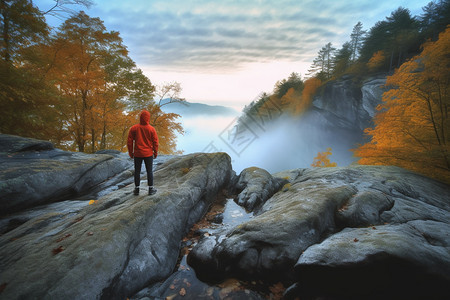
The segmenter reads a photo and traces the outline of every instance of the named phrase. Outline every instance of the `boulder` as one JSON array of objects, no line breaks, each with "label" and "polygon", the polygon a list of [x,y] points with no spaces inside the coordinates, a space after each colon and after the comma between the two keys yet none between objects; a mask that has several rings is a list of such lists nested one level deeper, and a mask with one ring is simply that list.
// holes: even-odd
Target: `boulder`
[{"label": "boulder", "polygon": [[392,224],[362,228],[346,228],[321,242],[308,248],[300,257],[295,267],[298,278],[298,284],[288,292],[288,299],[296,296],[307,297],[311,295],[325,297],[376,299],[444,299],[448,294],[448,285],[450,281],[450,224],[428,220],[417,220],[399,224]]},{"label": "boulder", "polygon": [[241,206],[245,207],[248,211],[252,211],[258,208],[262,205],[276,192],[286,183],[289,182],[285,179],[279,178],[273,178],[270,173],[263,169],[254,167],[244,169],[240,174],[235,188],[241,192],[239,194],[237,198],[237,203]]},{"label": "boulder", "polygon": [[[422,286],[436,288],[431,295],[440,296],[443,288],[450,283],[450,189],[448,185],[400,168],[383,166],[352,166],[336,168],[299,169],[273,174],[273,177],[284,178],[290,181],[282,190],[276,193],[266,202],[251,220],[220,234],[208,236],[200,240],[188,256],[188,260],[201,278],[218,281],[233,276],[248,280],[259,278],[297,282],[286,294],[290,297],[351,297],[360,295],[367,296],[376,290],[375,295],[396,295],[404,289],[405,285],[394,285],[397,277],[408,278],[415,282],[425,282]],[[348,277],[363,280],[366,273],[368,281],[352,295],[353,283],[349,284]],[[387,270],[393,270],[395,276],[381,277]]]},{"label": "boulder", "polygon": [[0,134],[0,153],[4,154],[5,152],[10,154],[19,152],[36,151],[54,150],[55,149],[52,143],[48,141],[39,140],[31,138],[25,138],[13,135],[4,134]]},{"label": "boulder", "polygon": [[213,154],[197,154],[175,157],[162,164],[155,173],[155,185],[158,191],[155,195],[150,196],[143,192],[138,196],[133,195],[133,184],[119,189],[76,211],[65,211],[51,210],[0,236],[0,284],[2,288],[0,299],[48,298],[53,299],[124,299],[138,292],[149,284],[166,278],[172,273],[178,258],[181,239],[187,231],[205,212],[221,188],[227,185],[231,175],[231,158],[222,152]]},{"label": "boulder", "polygon": [[124,155],[89,154],[64,151],[57,149],[49,142],[0,134],[0,164],[1,168],[0,175],[0,209],[3,214],[17,212],[29,208],[65,199],[78,197],[91,191],[94,187],[119,173],[123,172],[132,166],[132,162]]}]

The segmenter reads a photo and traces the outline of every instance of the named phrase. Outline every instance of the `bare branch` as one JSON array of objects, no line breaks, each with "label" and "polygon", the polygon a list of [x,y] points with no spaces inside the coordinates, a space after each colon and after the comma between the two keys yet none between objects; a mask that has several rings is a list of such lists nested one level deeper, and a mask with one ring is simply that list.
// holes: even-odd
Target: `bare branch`
[{"label": "bare branch", "polygon": [[[182,103],[186,103],[185,99],[180,97],[180,96],[182,89],[181,84],[177,82],[172,82],[168,83],[164,83],[162,86],[157,86],[156,91],[155,93],[158,98],[158,106],[162,107],[163,106],[168,104],[177,102]],[[163,100],[167,100],[165,101],[163,103]]]},{"label": "bare branch", "polygon": [[78,5],[83,6],[87,8],[91,7],[93,5],[93,1],[91,0],[54,0],[55,4],[51,8],[46,11],[42,11],[40,12],[44,15],[51,15],[59,18],[63,17],[64,14],[72,15],[76,13],[77,11],[68,7],[69,6],[74,5]]}]

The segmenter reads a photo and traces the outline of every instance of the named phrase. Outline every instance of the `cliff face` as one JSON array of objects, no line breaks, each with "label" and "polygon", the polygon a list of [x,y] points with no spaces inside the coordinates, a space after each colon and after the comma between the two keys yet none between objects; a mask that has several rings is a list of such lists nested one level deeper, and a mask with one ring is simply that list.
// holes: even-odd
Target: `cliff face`
[{"label": "cliff face", "polygon": [[376,108],[382,101],[383,86],[385,82],[385,76],[367,78],[363,83],[357,83],[353,77],[347,77],[329,82],[320,89],[314,99],[311,107],[300,116],[293,116],[277,103],[269,99],[264,102],[260,101],[254,104],[252,108],[247,108],[245,114],[241,116],[235,130],[230,130],[232,138],[227,140],[227,146],[237,150],[239,155],[235,155],[230,151],[234,162],[233,166],[239,171],[249,166],[258,166],[272,173],[288,169],[310,167],[318,152],[322,152],[331,146],[333,155],[329,158],[339,166],[345,166],[353,163],[356,159],[350,150],[365,142],[364,129],[373,126],[372,119],[376,112]]},{"label": "cliff face", "polygon": [[363,131],[364,129],[373,125],[372,120],[376,112],[376,108],[381,102],[383,90],[382,86],[386,83],[386,76],[373,77],[366,80],[361,85],[354,82],[353,78],[344,76],[342,79],[327,83],[322,89],[320,95],[316,96],[313,101],[313,109],[317,109],[325,115],[333,115],[338,121],[336,125],[340,127],[344,127]]}]

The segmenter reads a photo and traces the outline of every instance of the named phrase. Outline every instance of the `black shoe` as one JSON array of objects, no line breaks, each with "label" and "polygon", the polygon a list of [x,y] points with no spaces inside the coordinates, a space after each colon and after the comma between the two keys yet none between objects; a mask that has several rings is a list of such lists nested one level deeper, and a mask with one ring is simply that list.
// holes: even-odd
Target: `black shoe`
[{"label": "black shoe", "polygon": [[139,195],[139,187],[135,187],[134,191],[133,192],[134,195]]},{"label": "black shoe", "polygon": [[155,188],[151,187],[150,186],[148,193],[150,195],[154,195],[157,191]]}]

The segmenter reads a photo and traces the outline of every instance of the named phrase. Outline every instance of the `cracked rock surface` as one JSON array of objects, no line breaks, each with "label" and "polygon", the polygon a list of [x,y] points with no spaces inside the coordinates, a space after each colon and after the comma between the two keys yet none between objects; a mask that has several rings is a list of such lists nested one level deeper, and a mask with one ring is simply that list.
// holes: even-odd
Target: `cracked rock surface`
[{"label": "cracked rock surface", "polygon": [[1,214],[18,212],[24,209],[86,194],[92,189],[109,178],[127,170],[131,167],[132,163],[125,155],[111,154],[89,154],[64,151],[54,148],[50,142],[9,135],[0,134],[0,206]]},{"label": "cracked rock surface", "polygon": [[0,236],[0,299],[125,299],[140,290],[148,284],[169,277],[177,261],[182,238],[193,224],[199,220],[214,199],[220,189],[227,185],[232,173],[230,156],[221,152],[214,154],[194,154],[173,158],[160,165],[154,174],[155,185],[158,191],[155,195],[149,196],[143,192],[138,196],[133,195],[134,185],[126,186],[99,199],[91,205],[79,206],[73,209],[63,209],[59,206],[49,205],[45,210],[16,228],[7,232]]},{"label": "cracked rock surface", "polygon": [[[325,168],[292,170],[272,175],[276,177],[286,178],[291,182],[267,200],[254,218],[224,233],[202,239],[189,255],[188,260],[201,277],[219,280],[232,276],[237,276],[244,279],[288,277],[289,282],[297,282],[286,292],[286,297],[340,297],[377,295],[387,297],[403,290],[402,296],[424,293],[437,296],[443,292],[442,288],[450,283],[450,186],[397,167],[373,166],[356,166],[343,168]],[[349,273],[356,282],[362,281],[372,271],[378,276],[369,276],[366,283],[356,288],[345,288]],[[426,282],[406,291],[402,279],[409,283]],[[428,291],[427,283],[432,283],[433,291]],[[389,271],[400,280],[390,277]]]}]

